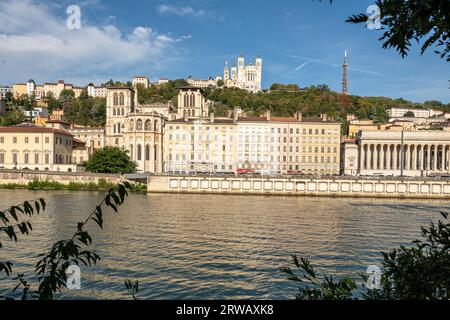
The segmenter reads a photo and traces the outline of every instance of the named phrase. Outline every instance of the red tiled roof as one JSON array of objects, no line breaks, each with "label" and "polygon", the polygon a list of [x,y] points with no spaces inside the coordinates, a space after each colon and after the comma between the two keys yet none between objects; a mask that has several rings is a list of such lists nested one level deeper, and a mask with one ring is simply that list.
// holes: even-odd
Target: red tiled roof
[{"label": "red tiled roof", "polygon": [[291,117],[271,117],[271,121],[276,122],[301,122],[296,119],[297,118]]},{"label": "red tiled roof", "polygon": [[73,137],[73,135],[66,131],[58,129],[44,127],[34,126],[28,126],[18,125],[20,126],[16,126],[6,127],[0,126],[0,133],[56,133],[65,135]]},{"label": "red tiled roof", "polygon": [[268,121],[267,118],[263,117],[260,117],[254,116],[252,117],[238,117],[237,121],[248,122],[266,122]]}]

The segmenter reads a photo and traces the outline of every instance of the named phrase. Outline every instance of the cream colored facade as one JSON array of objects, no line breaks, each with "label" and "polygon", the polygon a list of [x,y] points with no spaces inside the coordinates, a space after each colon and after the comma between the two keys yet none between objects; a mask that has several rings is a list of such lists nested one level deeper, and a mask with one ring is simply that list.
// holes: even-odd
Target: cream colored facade
[{"label": "cream colored facade", "polygon": [[[358,174],[362,175],[425,176],[437,174],[448,174],[450,170],[450,131],[400,131],[368,132],[362,131],[357,135],[358,157]],[[347,168],[343,169],[348,172]]]},{"label": "cream colored facade", "polygon": [[56,83],[45,83],[43,86],[44,95],[47,96],[52,95],[55,99],[59,99],[60,93],[64,90],[73,90],[75,94],[75,97],[78,98],[81,94],[84,89],[79,87],[76,87],[71,84],[67,84],[62,80],[60,80]]},{"label": "cream colored facade", "polygon": [[403,131],[401,130],[410,131],[414,131],[418,129],[416,122],[404,119],[397,119],[399,120],[394,120],[384,124],[375,124],[373,120],[354,120],[350,122],[348,136],[349,138],[354,139],[359,132],[363,131],[367,132],[382,131]]},{"label": "cream colored facade", "polygon": [[236,168],[235,156],[236,152],[236,132],[237,128],[233,120],[224,118],[216,119],[211,114],[210,118],[198,119],[183,119],[166,122],[165,139],[165,143],[164,147],[165,153],[164,172],[234,172]]},{"label": "cream colored facade", "polygon": [[178,119],[188,117],[190,118],[207,117],[209,116],[209,102],[206,101],[204,97],[203,92],[200,88],[190,86],[181,88],[178,97],[178,107],[177,117]]},{"label": "cream colored facade", "polygon": [[76,165],[73,164],[72,157],[72,153],[74,145],[73,136],[67,132],[60,130],[29,125],[22,125],[11,127],[0,127],[0,167],[8,169],[23,169],[47,171],[76,171]]},{"label": "cream colored facade", "polygon": [[190,85],[194,87],[205,89],[209,87],[213,87],[213,88],[217,87],[217,82],[221,79],[220,77],[216,77],[216,79],[210,77],[207,79],[195,79],[191,76],[189,77],[188,77],[187,81],[189,84]]},{"label": "cream colored facade", "polygon": [[128,150],[132,160],[138,163],[138,171],[154,173],[171,172],[208,172],[227,173],[236,172],[241,168],[264,174],[306,173],[311,174],[339,174],[341,149],[340,148],[341,123],[329,120],[324,114],[321,119],[305,119],[299,112],[296,117],[288,118],[271,117],[270,112],[261,117],[244,117],[235,111],[233,116],[228,118],[216,118],[213,114],[209,114],[209,104],[205,99],[200,88],[186,87],[180,89],[178,97],[178,106],[176,110],[172,104],[160,104],[138,105],[136,91],[129,88],[118,87],[109,89],[107,100],[107,121],[105,131],[105,146],[117,146]]},{"label": "cream colored facade", "polygon": [[165,141],[165,172],[235,172],[239,169],[244,169],[263,174],[284,174],[294,172],[320,174],[338,174],[340,159],[340,123],[321,119],[302,119],[300,114],[292,118],[271,118],[269,113],[262,117],[249,117],[215,118],[211,114],[209,118],[195,119],[182,119],[174,121],[170,121],[166,124]]},{"label": "cream colored facade", "polygon": [[37,101],[41,100],[47,96],[51,94],[54,98],[58,99],[60,95],[63,90],[73,90],[77,99],[82,93],[85,88],[77,87],[71,84],[67,84],[62,80],[60,80],[56,83],[46,83],[42,85],[38,85],[31,79],[25,84],[13,84],[13,94],[16,98],[25,95],[29,96],[33,95]]},{"label": "cream colored facade", "polygon": [[237,161],[239,169],[248,169],[263,173],[282,174],[293,172],[312,174],[339,174],[341,123],[327,120],[325,114],[323,119],[306,119],[299,114],[292,118],[278,118],[268,115],[264,118],[238,118],[238,148]]},{"label": "cream colored facade", "polygon": [[79,126],[72,126],[68,131],[79,141],[83,142],[83,147],[74,150],[73,159],[73,163],[81,164],[86,161],[90,159],[94,152],[105,147],[105,132],[104,128],[85,127]]},{"label": "cream colored facade", "polygon": [[138,164],[138,171],[142,172],[163,173],[163,131],[165,122],[167,118],[155,111],[150,107],[137,105],[137,95],[134,89],[119,87],[115,87],[108,90],[107,103],[107,121],[105,130],[106,134],[106,146],[116,146],[127,150],[132,160]]},{"label": "cream colored facade", "polygon": [[27,84],[13,84],[12,89],[13,96],[16,98],[18,98],[24,95],[27,95]]}]

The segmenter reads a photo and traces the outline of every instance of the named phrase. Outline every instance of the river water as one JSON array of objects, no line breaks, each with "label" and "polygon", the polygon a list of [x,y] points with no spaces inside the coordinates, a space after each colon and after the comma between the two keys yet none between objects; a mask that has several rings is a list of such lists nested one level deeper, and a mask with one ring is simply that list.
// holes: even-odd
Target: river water
[{"label": "river water", "polygon": [[[358,199],[208,195],[131,195],[118,214],[106,213],[104,231],[91,226],[95,250],[102,258],[97,267],[82,267],[81,290],[65,290],[58,299],[129,299],[123,280],[138,280],[141,299],[293,299],[297,291],[297,284],[289,282],[279,268],[290,263],[292,254],[307,257],[319,271],[340,276],[346,274],[355,275],[366,270],[369,265],[380,265],[382,252],[420,237],[420,226],[439,219],[439,211],[450,210],[450,202],[443,201]],[[70,238],[75,231],[77,222],[82,221],[102,198],[103,193],[73,192],[39,192],[0,190],[0,201],[2,210],[25,199],[45,198],[48,206],[44,214],[31,218],[33,230],[30,236],[21,236],[17,244],[3,240],[4,248],[0,249],[0,260],[12,260],[15,265],[14,274],[21,272],[31,276],[39,253],[46,253],[54,241]],[[0,274],[0,294],[16,283]]]}]

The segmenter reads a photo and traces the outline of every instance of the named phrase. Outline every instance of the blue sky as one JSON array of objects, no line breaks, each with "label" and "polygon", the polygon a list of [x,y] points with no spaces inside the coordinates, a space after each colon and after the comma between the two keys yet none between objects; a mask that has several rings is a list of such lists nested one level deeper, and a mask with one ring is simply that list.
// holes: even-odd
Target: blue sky
[{"label": "blue sky", "polygon": [[[295,83],[303,87],[324,82],[334,90],[340,90],[344,49],[349,50],[350,68],[350,93],[365,96],[387,96],[421,102],[434,99],[450,103],[449,77],[450,65],[431,51],[421,56],[418,47],[414,47],[408,57],[403,59],[393,50],[383,50],[378,39],[382,32],[344,23],[350,14],[363,12],[375,1],[357,0],[335,1],[331,6],[328,1],[296,0],[264,1],[250,0],[242,1],[196,0],[181,1],[135,0],[72,0],[68,1],[0,0],[0,85],[6,85],[32,78],[37,82],[55,81],[61,78],[79,85],[85,85],[90,82],[100,83],[111,78],[126,81],[134,75],[146,75],[155,80],[160,77],[185,78],[190,75],[201,78],[223,74],[224,60],[232,61],[242,52],[248,61],[259,54],[264,60],[263,88],[273,83]],[[65,27],[67,6],[75,4],[81,6],[82,30],[69,30]]]}]

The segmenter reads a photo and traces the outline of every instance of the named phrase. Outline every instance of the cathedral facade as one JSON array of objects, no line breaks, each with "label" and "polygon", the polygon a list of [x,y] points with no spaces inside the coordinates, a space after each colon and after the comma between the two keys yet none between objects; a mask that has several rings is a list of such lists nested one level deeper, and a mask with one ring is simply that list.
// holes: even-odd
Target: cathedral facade
[{"label": "cathedral facade", "polygon": [[245,58],[241,55],[237,60],[237,66],[235,63],[230,69],[227,61],[224,69],[224,77],[223,79],[225,87],[234,88],[238,88],[252,92],[256,93],[262,91],[262,66],[263,60],[259,57],[256,59],[255,64],[251,63],[249,65],[245,65]]},{"label": "cathedral facade", "polygon": [[200,88],[190,87],[181,88],[178,97],[178,106],[176,107],[170,102],[164,104],[160,103],[148,104],[138,104],[137,91],[134,89],[122,87],[112,87],[108,88],[107,103],[107,118],[105,131],[106,137],[105,141],[107,146],[115,146],[127,150],[131,159],[137,163],[139,172],[159,173],[163,173],[164,145],[164,135],[165,125],[168,121],[180,119],[194,119],[208,116],[209,106],[204,97]]}]

